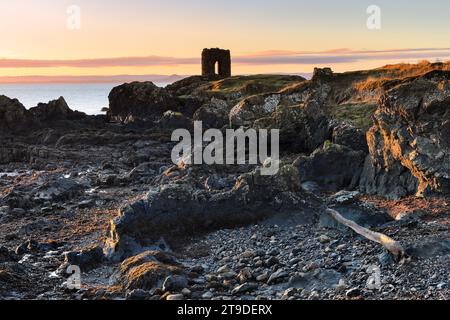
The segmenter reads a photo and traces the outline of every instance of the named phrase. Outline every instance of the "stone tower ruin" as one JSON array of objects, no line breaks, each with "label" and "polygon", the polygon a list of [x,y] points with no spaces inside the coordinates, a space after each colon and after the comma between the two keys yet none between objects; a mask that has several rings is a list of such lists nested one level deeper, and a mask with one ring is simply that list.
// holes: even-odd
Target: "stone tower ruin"
[{"label": "stone tower ruin", "polygon": [[[230,50],[225,50],[217,48],[211,49],[204,49],[202,53],[202,76],[209,78],[209,79],[226,78],[231,76],[231,55]],[[216,64],[218,64],[218,70],[216,73]]]}]

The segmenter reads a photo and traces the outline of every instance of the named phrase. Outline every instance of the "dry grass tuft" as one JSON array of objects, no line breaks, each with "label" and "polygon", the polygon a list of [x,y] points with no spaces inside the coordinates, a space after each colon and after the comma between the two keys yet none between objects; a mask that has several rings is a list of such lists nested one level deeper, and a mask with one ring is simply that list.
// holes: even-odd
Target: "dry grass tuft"
[{"label": "dry grass tuft", "polygon": [[178,267],[164,264],[157,262],[148,262],[141,265],[139,265],[130,269],[126,276],[126,281],[125,285],[126,289],[130,290],[137,289],[150,290],[156,287],[161,285],[161,282],[165,280],[166,277],[172,274],[182,274],[182,269]]}]

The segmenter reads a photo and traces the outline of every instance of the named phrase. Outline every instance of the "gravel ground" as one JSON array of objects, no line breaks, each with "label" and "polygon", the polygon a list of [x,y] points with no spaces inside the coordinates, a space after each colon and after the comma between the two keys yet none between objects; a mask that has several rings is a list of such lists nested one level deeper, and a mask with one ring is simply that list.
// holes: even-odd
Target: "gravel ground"
[{"label": "gravel ground", "polygon": [[[182,261],[188,265],[201,266],[205,273],[196,280],[197,284],[191,288],[192,293],[191,298],[214,299],[383,299],[449,299],[450,259],[448,252],[449,229],[445,219],[428,222],[414,219],[406,222],[393,222],[375,229],[396,238],[416,256],[396,264],[382,247],[350,232],[312,227],[308,225],[281,226],[264,224],[236,230],[225,230],[214,233],[187,247],[185,251],[187,256],[193,256]],[[380,282],[376,288],[371,288],[369,278],[376,278],[378,273]]]}]

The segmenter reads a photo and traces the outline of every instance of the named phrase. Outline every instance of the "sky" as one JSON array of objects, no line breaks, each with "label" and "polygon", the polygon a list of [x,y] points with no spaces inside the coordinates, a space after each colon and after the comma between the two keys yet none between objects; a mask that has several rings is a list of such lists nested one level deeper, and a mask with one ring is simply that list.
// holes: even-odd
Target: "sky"
[{"label": "sky", "polygon": [[[78,76],[143,75],[148,74],[169,75],[174,74],[187,75],[200,74],[200,53],[205,46],[231,49],[233,60],[233,74],[272,73],[309,73],[316,67],[330,66],[337,72],[372,68],[399,62],[413,63],[426,59],[431,61],[450,60],[450,0],[340,0],[226,0],[69,0],[0,0],[0,80],[20,76]],[[380,29],[371,30],[367,26],[367,8],[374,4],[380,8]]]}]

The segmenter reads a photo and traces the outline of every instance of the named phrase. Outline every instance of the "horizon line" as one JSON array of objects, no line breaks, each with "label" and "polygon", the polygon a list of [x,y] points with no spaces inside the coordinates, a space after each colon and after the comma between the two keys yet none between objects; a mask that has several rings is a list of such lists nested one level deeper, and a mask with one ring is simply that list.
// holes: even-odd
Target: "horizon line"
[{"label": "horizon line", "polygon": [[[169,84],[188,77],[195,76],[200,76],[200,74],[118,74],[113,75],[31,75],[9,76],[0,76],[0,84],[75,84],[90,83],[94,84],[109,83],[122,83],[138,81],[150,81],[156,83],[165,83]],[[314,72],[259,72],[255,73],[251,73],[233,74],[232,77],[255,75],[295,75],[302,76],[309,80],[312,76]],[[382,65],[378,67],[366,69],[364,68],[339,72],[336,73],[342,73],[362,71],[373,70],[386,67],[400,65],[413,65],[421,63],[423,61],[415,63],[400,61],[396,63]],[[433,62],[429,60],[422,60],[430,64],[437,63],[450,63],[450,60],[439,61]]]},{"label": "horizon line", "polygon": [[14,76],[0,76],[0,84],[17,84],[21,83],[25,84],[44,83],[107,83],[129,81],[142,81],[149,80],[147,81],[165,82],[174,79],[176,80],[180,78],[188,77],[191,75],[173,74],[168,75],[160,74],[118,74],[116,75],[36,75]]},{"label": "horizon line", "polygon": [[[120,74],[118,75],[61,75],[49,75],[13,76],[0,76],[0,84],[52,84],[65,83],[69,84],[82,83],[118,83],[138,81],[147,81],[165,83],[170,83],[189,77],[196,75],[182,74],[173,74],[169,75],[159,74],[143,74],[139,75],[125,74]],[[312,72],[294,72],[290,73],[282,72],[270,73],[257,73],[260,74],[276,74],[293,75],[312,76]],[[235,76],[246,76],[250,74],[236,74]]]},{"label": "horizon line", "polygon": [[[280,65],[297,64],[301,65],[322,64],[333,64],[359,62],[363,61],[378,60],[417,59],[436,59],[450,57],[450,48],[410,48],[383,50],[355,50],[343,48],[321,51],[306,51],[272,50],[249,53],[239,54],[232,57],[233,64],[242,65]],[[11,68],[15,69],[30,68],[57,68],[61,67],[82,68],[132,67],[172,66],[191,65],[196,65],[201,63],[200,57],[196,58],[188,57],[181,57],[159,56],[149,55],[151,56],[138,56],[80,59],[24,59],[0,58],[0,69],[4,69]]]}]

